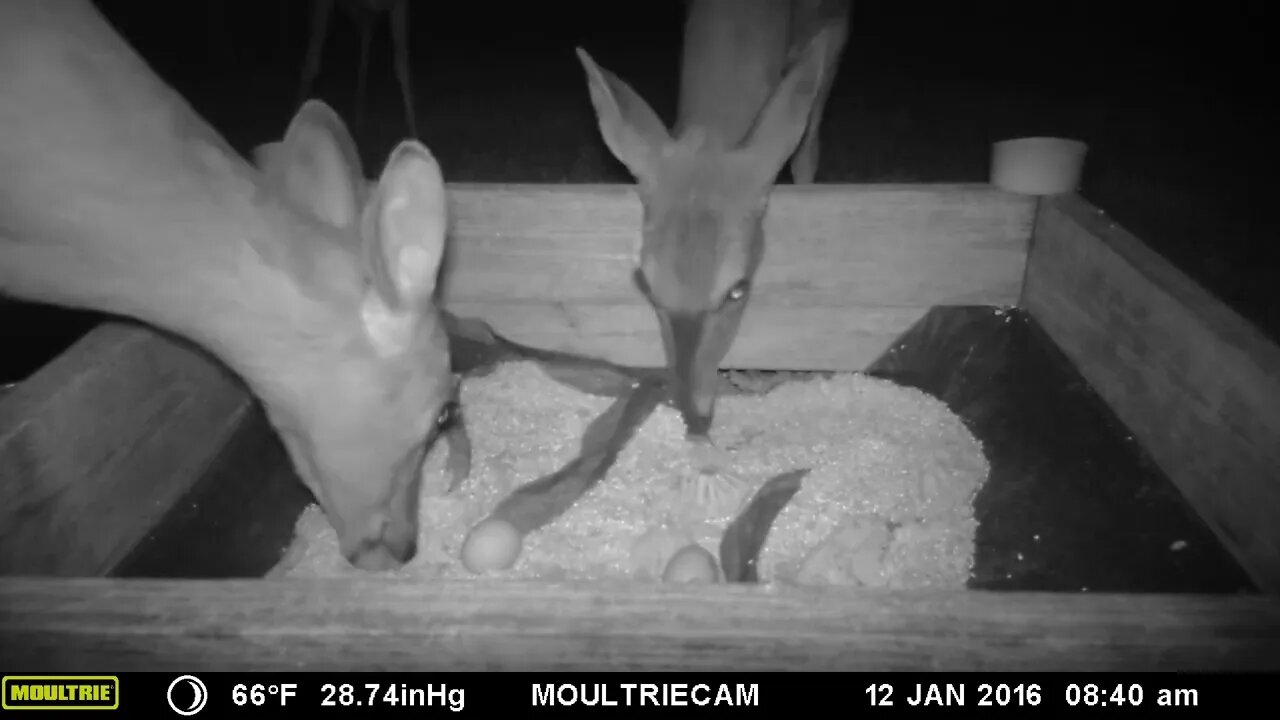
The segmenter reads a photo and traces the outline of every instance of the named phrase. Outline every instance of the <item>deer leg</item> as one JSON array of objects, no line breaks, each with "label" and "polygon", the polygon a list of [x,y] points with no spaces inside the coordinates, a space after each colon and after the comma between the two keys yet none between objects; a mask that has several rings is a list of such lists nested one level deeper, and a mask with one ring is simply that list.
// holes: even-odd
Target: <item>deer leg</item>
[{"label": "deer leg", "polygon": [[[825,54],[821,84],[813,102],[804,136],[790,162],[793,184],[812,184],[815,180],[820,158],[820,129],[831,88],[834,83],[848,35],[848,20],[851,4],[846,0],[809,0],[797,4],[793,11],[794,32],[807,40],[819,32],[828,32],[829,36]],[[797,42],[793,47],[797,53],[803,46]]]},{"label": "deer leg", "polygon": [[361,45],[357,84],[356,111],[356,124],[358,134],[363,125],[365,90],[372,31],[372,22],[362,22],[361,27]]},{"label": "deer leg", "polygon": [[311,23],[307,51],[304,59],[297,107],[309,99],[313,83],[318,74],[324,45],[327,38],[327,27],[335,0],[316,0],[312,8]]},{"label": "deer leg", "polygon": [[391,20],[396,72],[401,89],[408,124],[411,136],[417,139],[418,133],[416,122],[412,89],[412,80],[410,72],[407,32],[407,2],[397,2],[391,10]]},{"label": "deer leg", "polygon": [[825,105],[830,89],[830,83],[824,83],[814,100],[803,139],[789,163],[794,184],[814,184],[820,158],[820,129]]}]

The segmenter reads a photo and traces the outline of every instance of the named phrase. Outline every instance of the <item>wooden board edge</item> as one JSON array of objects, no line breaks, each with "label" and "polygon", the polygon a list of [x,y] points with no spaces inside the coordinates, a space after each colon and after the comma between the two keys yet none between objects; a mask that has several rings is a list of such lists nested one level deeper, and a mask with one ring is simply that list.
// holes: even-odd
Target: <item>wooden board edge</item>
[{"label": "wooden board edge", "polygon": [[[101,323],[0,400],[0,457],[22,458],[4,471],[6,482],[25,481],[25,487],[8,486],[0,513],[0,540],[9,548],[1,548],[5,572],[73,576],[106,574],[134,548],[158,520],[198,482],[246,417],[254,401],[237,378],[202,351],[186,342],[137,323],[121,320]],[[66,520],[107,507],[111,509],[98,527],[117,530],[112,534],[80,539],[66,546]],[[64,436],[71,442],[88,442],[91,446],[85,454],[101,460],[76,469],[59,446]],[[93,411],[93,398],[123,392],[112,401],[113,422],[109,432],[101,432],[101,417]],[[33,552],[31,543],[50,551]]]},{"label": "wooden board edge", "polygon": [[[1264,592],[1280,594],[1280,462],[1280,349],[1254,326],[1078,194],[1043,199],[1037,211],[1022,304],[1073,362]],[[1169,417],[1170,393],[1151,392],[1158,385],[1175,385],[1186,402],[1195,402],[1218,422],[1201,424],[1202,432],[1179,436],[1167,431],[1163,421]],[[1124,316],[1176,317],[1177,331],[1133,321],[1112,322],[1089,303],[1100,303],[1099,293],[1114,293],[1106,302],[1124,305]],[[1195,377],[1152,380],[1200,364],[1226,390],[1212,397],[1193,397],[1199,389]],[[1077,276],[1082,265],[1102,279],[1095,286]],[[1108,340],[1119,349],[1100,352],[1098,345]],[[1062,298],[1067,298],[1073,318],[1064,317]],[[1092,326],[1091,335],[1080,326]]]},{"label": "wooden board edge", "polygon": [[[781,184],[774,186],[773,192],[785,194],[870,193],[902,192],[907,193],[955,193],[970,194],[976,192],[1002,196],[1016,200],[1024,197],[1027,203],[1035,203],[1034,198],[1002,190],[986,182],[949,182],[925,183],[823,183],[808,185]],[[557,194],[600,194],[633,193],[636,189],[635,183],[551,183],[529,182],[524,183],[478,182],[445,182],[446,192],[462,192],[470,194],[543,192]],[[365,181],[371,184],[376,183],[376,177]]]},{"label": "wooden board edge", "polygon": [[[766,223],[775,225],[738,338],[724,360],[726,369],[860,370],[931,309],[940,305],[1013,306],[1021,293],[1036,200],[982,183],[890,184],[778,186]],[[631,283],[631,248],[640,223],[638,199],[631,184],[506,184],[462,183],[450,185],[452,234],[442,284],[443,305],[460,316],[484,320],[509,339],[540,348],[585,354],[628,365],[654,366],[664,364],[658,328],[649,302]],[[824,347],[823,358],[808,358],[802,350],[816,345]],[[851,225],[858,230],[849,238],[838,231]]]},{"label": "wooden board edge", "polygon": [[382,578],[190,581],[18,578],[0,584],[0,664],[33,672],[68,672],[109,666],[117,670],[406,670],[832,670],[855,671],[938,670],[1109,670],[1256,671],[1280,669],[1280,600],[1260,595],[1125,595],[935,591],[790,589],[738,586],[666,586],[640,583],[572,584],[528,582],[404,581]]}]

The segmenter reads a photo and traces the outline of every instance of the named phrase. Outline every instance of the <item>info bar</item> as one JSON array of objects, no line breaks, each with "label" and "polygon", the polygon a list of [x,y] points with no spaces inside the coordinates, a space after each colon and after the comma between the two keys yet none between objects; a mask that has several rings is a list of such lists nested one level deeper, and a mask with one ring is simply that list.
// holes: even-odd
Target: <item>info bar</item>
[{"label": "info bar", "polygon": [[372,716],[474,715],[495,710],[554,715],[676,712],[761,716],[828,704],[873,716],[952,714],[972,709],[1022,715],[1110,709],[1114,712],[1174,711],[1179,715],[1218,713],[1252,700],[1271,703],[1275,686],[1273,676],[1233,674],[1127,673],[839,673],[815,674],[705,673],[239,673],[170,672],[81,675],[13,674],[4,676],[4,709],[8,715],[26,710],[78,712],[97,709],[137,717],[158,712],[167,717],[209,717],[225,715],[271,717],[287,712]]}]

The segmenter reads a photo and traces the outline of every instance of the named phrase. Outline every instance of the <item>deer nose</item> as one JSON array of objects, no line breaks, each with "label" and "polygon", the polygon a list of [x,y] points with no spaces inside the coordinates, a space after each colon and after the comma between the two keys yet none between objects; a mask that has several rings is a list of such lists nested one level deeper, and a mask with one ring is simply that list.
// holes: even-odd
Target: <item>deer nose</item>
[{"label": "deer nose", "polygon": [[394,532],[390,523],[383,523],[379,533],[375,536],[361,538],[350,551],[344,554],[349,563],[359,569],[376,572],[394,571],[413,560],[417,552],[416,532]]},{"label": "deer nose", "polygon": [[348,562],[358,569],[374,572],[383,572],[397,570],[409,562],[416,556],[417,548],[416,540],[403,543],[373,542],[363,543],[356,549],[346,555]]},{"label": "deer nose", "polygon": [[710,442],[709,433],[712,422],[712,415],[708,412],[696,412],[686,412],[684,415],[686,426],[686,435],[689,440],[705,442]]}]

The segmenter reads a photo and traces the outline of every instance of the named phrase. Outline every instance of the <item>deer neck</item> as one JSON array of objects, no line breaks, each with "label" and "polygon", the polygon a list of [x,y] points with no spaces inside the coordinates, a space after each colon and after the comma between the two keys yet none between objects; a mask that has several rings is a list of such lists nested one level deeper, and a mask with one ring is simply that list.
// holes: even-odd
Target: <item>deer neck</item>
[{"label": "deer neck", "polygon": [[687,13],[681,62],[681,77],[675,133],[678,137],[695,130],[702,133],[709,148],[727,149],[737,146],[746,136],[767,99],[784,72],[787,61],[791,7],[790,0],[692,0]]},{"label": "deer neck", "polygon": [[[281,241],[282,256],[298,256],[286,249],[309,238],[298,225],[301,220],[260,189],[255,171],[175,93],[148,72],[140,57],[113,34],[91,25],[105,21],[87,12],[63,24],[67,35],[33,21],[20,32],[0,32],[0,125],[9,137],[0,150],[0,291],[30,301],[94,310],[132,318],[188,338],[223,358],[252,385],[257,385],[303,342],[338,342],[330,337],[341,302],[320,299],[291,273],[263,259],[252,240],[269,238]],[[344,266],[339,248],[316,252],[312,274]],[[23,102],[5,102],[8,93]]]}]

